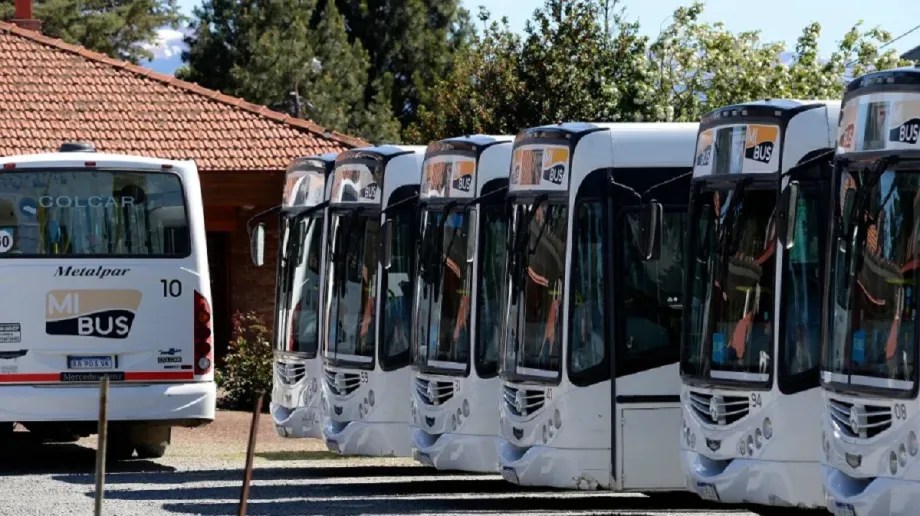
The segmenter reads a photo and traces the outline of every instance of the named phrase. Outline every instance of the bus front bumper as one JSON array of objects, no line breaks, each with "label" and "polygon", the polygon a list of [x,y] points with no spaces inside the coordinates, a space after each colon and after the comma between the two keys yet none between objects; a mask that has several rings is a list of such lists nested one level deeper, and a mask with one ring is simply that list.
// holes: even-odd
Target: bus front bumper
[{"label": "bus front bumper", "polygon": [[500,439],[496,436],[474,435],[452,433],[433,435],[415,427],[409,427],[412,434],[412,456],[420,463],[441,470],[448,470],[489,473],[499,472],[497,455]]},{"label": "bus front bumper", "polygon": [[407,424],[395,422],[371,422],[361,421],[337,422],[328,417],[324,419],[322,430],[324,439],[329,450],[345,455],[358,455],[392,457],[411,457],[410,438]]},{"label": "bus front bumper", "polygon": [[610,449],[564,449],[541,446],[534,446],[527,448],[520,448],[512,445],[503,439],[499,446],[499,471],[505,480],[523,486],[542,486],[569,489],[589,490],[610,489]]},{"label": "bus front bumper", "polygon": [[887,477],[878,477],[870,479],[857,479],[849,476],[834,467],[822,466],[827,510],[838,516],[882,516],[915,514],[920,506],[920,482]]},{"label": "bus front bumper", "polygon": [[682,462],[687,480],[687,489],[707,500],[736,504],[750,503],[759,505],[810,508],[818,508],[824,505],[823,491],[818,462],[785,462],[738,458],[734,458],[723,468],[724,462],[709,460],[694,451],[682,450]]},{"label": "bus front bumper", "polygon": [[[215,418],[216,398],[216,386],[213,380],[189,383],[111,384],[108,395],[108,421],[144,421],[181,422],[185,424],[210,422]],[[0,421],[33,422],[48,422],[52,421],[69,422],[98,421],[100,390],[98,385],[67,385],[47,384],[43,385],[20,385],[0,386]]]},{"label": "bus front bumper", "polygon": [[270,403],[270,410],[277,432],[281,437],[292,438],[322,438],[322,413],[320,407],[311,406],[305,407],[288,408],[280,404]]}]

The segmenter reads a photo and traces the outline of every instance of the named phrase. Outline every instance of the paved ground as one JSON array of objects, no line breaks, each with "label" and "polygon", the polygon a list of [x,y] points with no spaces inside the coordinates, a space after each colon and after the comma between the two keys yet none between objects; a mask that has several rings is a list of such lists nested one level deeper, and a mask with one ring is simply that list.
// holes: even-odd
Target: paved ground
[{"label": "paved ground", "polygon": [[[704,505],[693,496],[656,496],[568,492],[519,488],[491,475],[438,474],[407,459],[365,459],[343,458],[325,451],[320,441],[282,439],[276,435],[267,416],[262,418],[248,515],[453,514],[546,514],[713,515],[720,514],[755,515],[747,510]],[[105,515],[237,514],[250,415],[221,411],[216,422],[205,428],[175,431],[171,448],[163,459],[154,461],[135,460],[110,467],[106,486]],[[0,514],[12,516],[25,515],[89,514],[93,513],[95,437],[72,444],[37,444],[24,432],[17,432],[11,442],[0,443]]]}]

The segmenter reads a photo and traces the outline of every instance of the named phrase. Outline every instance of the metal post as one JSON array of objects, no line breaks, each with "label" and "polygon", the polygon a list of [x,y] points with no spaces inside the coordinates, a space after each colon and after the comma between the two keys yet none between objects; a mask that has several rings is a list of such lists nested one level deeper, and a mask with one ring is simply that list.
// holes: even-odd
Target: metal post
[{"label": "metal post", "polygon": [[260,392],[256,400],[251,424],[243,483],[239,507],[238,516],[246,516],[250,485],[252,478],[252,469],[259,419],[261,414],[264,392]]},{"label": "metal post", "polygon": [[99,412],[98,429],[98,439],[96,457],[95,500],[95,516],[101,516],[103,503],[107,439],[107,408],[109,385],[109,378],[105,376],[101,379],[100,390]]}]

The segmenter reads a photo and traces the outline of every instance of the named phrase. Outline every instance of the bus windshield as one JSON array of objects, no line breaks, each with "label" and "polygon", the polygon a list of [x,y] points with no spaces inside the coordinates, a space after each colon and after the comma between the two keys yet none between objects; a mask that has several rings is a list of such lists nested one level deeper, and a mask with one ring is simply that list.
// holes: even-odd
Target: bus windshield
[{"label": "bus windshield", "polygon": [[920,279],[920,175],[920,170],[887,170],[880,172],[863,169],[842,172],[839,181],[833,223],[833,256],[829,278],[828,342],[821,366],[833,382],[850,383],[852,388],[911,390],[915,382],[917,346],[915,331],[917,300],[913,290]]},{"label": "bus windshield", "polygon": [[479,282],[477,290],[477,318],[475,356],[477,373],[482,377],[491,377],[498,373],[498,354],[502,323],[501,317],[503,310],[508,275],[505,270],[507,254],[506,250],[508,227],[505,206],[500,203],[482,206],[479,225],[480,241],[478,252],[479,274]]},{"label": "bus windshield", "polygon": [[509,260],[510,298],[507,317],[507,333],[502,370],[506,378],[559,379],[561,372],[562,325],[562,301],[567,233],[567,206],[562,203],[549,203],[544,196],[531,204],[516,204],[512,213],[511,253]]},{"label": "bus windshield", "polygon": [[706,189],[695,194],[693,220],[698,221],[690,240],[687,272],[690,278],[691,307],[690,328],[682,358],[682,371],[686,375],[731,382],[764,383],[771,380],[774,317],[775,253],[774,220],[777,196],[776,189],[747,189],[744,179],[731,189]]},{"label": "bus windshield", "polygon": [[190,234],[183,191],[179,175],[161,172],[78,170],[39,170],[5,171],[0,177],[0,258],[95,257],[101,256],[146,258],[183,257],[190,255]]},{"label": "bus windshield", "polygon": [[276,328],[276,350],[305,354],[309,358],[316,356],[319,334],[318,330],[320,290],[319,286],[322,224],[323,218],[321,214],[313,216],[285,216],[282,220],[282,243],[279,270],[278,298],[279,316]]},{"label": "bus windshield", "polygon": [[373,367],[375,344],[375,314],[378,261],[377,252],[380,223],[379,212],[358,208],[347,211],[335,212],[331,218],[329,246],[329,300],[326,353],[328,357],[338,361],[354,363]]},{"label": "bus windshield", "polygon": [[465,258],[468,235],[468,213],[464,207],[449,207],[447,212],[436,209],[425,210],[420,261],[419,314],[417,321],[418,365],[424,370],[447,372],[464,372],[469,362],[470,350],[470,295],[472,275],[471,267]]}]

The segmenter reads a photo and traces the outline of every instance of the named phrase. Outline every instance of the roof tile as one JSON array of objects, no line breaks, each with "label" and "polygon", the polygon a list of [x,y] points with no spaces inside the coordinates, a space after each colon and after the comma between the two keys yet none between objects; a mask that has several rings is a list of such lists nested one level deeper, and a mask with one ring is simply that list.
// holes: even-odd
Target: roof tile
[{"label": "roof tile", "polygon": [[202,171],[261,170],[283,170],[294,157],[331,151],[338,151],[367,144],[359,139],[328,131],[309,120],[297,119],[219,92],[29,31],[8,23],[0,22],[0,155],[54,151],[66,138],[91,141],[99,151],[130,153],[177,159],[194,159]]}]

